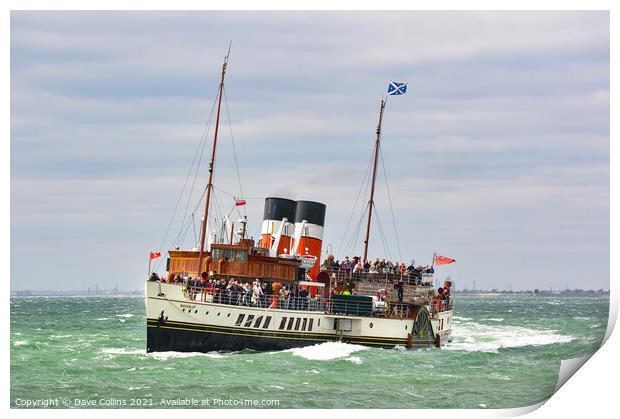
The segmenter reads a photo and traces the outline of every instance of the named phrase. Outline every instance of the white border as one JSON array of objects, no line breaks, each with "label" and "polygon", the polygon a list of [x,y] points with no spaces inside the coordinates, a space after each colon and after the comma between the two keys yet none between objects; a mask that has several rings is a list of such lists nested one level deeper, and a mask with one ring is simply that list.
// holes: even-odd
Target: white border
[{"label": "white border", "polygon": [[[588,362],[586,367],[579,370],[575,379],[570,380],[541,408],[532,413],[532,417],[540,418],[563,417],[605,417],[615,411],[616,381],[618,370],[618,358],[614,353],[620,353],[617,332]],[[380,3],[364,3],[347,1],[336,4],[333,0],[295,1],[296,10],[378,10],[453,10],[611,10],[611,74],[618,74],[617,58],[617,43],[618,7],[611,1],[546,1],[542,0],[484,1],[471,1],[464,4],[458,1],[444,1],[440,3],[409,1],[384,1]],[[94,0],[87,3],[78,1],[9,0],[3,18],[2,43],[4,47],[3,62],[5,92],[9,93],[10,85],[9,57],[10,51],[10,10],[62,10],[66,9],[89,10],[123,10],[150,9],[165,10],[200,9],[225,10],[258,9],[257,4],[249,1],[210,2],[191,0],[177,0],[173,2],[136,0],[132,2],[114,0],[104,1]],[[342,414],[369,417],[400,415],[470,418],[513,416],[533,411],[538,405],[525,408],[494,410],[419,410],[404,412],[390,410],[338,411],[329,410],[327,414]],[[186,410],[170,412],[166,410],[150,411],[125,410],[113,412],[114,415],[162,417],[171,415],[200,416],[222,414],[228,417],[233,416],[284,417],[293,414],[297,417],[314,417],[324,412],[315,410],[277,411],[220,410],[207,412]],[[10,188],[10,96],[5,93],[2,115],[5,136],[2,145],[2,163],[0,167],[4,176],[3,189],[8,199]],[[3,212],[1,261],[4,273],[10,270],[10,210],[9,199],[4,200]],[[71,411],[9,410],[9,414],[16,416],[47,415],[61,417],[96,416],[113,414],[108,410]],[[3,385],[2,404],[8,410],[9,402],[9,323],[5,321],[5,343],[2,348],[5,361],[2,366]],[[617,213],[618,206],[617,183],[617,146],[611,140],[611,214]],[[615,281],[611,286],[609,337],[617,316],[618,302],[617,286]],[[261,1],[260,9],[272,10],[291,9],[291,1]],[[618,254],[616,218],[611,216],[611,255]],[[611,110],[616,109],[617,85],[611,80]],[[617,262],[611,258],[611,278],[618,278]],[[617,139],[617,123],[611,118],[611,139]],[[5,307],[5,320],[11,316],[8,301]],[[9,280],[5,278],[5,295],[9,296]]]}]

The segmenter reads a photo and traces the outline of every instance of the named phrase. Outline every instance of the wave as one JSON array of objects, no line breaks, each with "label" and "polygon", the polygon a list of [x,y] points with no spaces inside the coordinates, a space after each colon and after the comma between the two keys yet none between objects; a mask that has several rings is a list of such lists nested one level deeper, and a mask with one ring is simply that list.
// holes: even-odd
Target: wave
[{"label": "wave", "polygon": [[129,318],[134,317],[134,314],[128,313],[124,314],[120,314],[114,315],[117,317]]},{"label": "wave", "polygon": [[113,355],[145,355],[147,350],[143,349],[136,349],[116,348],[104,348],[100,351],[106,354]]},{"label": "wave", "polygon": [[23,346],[28,344],[30,342],[23,340],[18,340],[13,343],[13,346]]},{"label": "wave", "polygon": [[[294,348],[282,351],[283,352],[290,352],[294,355],[310,360],[318,360],[322,361],[335,359],[348,358],[353,353],[367,349],[368,348],[360,345],[349,344],[341,342],[324,342],[324,343],[298,348]],[[350,362],[356,363],[354,360]]]},{"label": "wave", "polygon": [[505,320],[502,318],[489,318],[485,319],[487,321],[502,322]]},{"label": "wave", "polygon": [[179,358],[202,357],[217,359],[226,357],[226,355],[215,351],[206,353],[196,352],[182,352],[168,351],[166,352],[157,352],[149,353],[148,356],[160,360],[165,360]]},{"label": "wave", "polygon": [[444,349],[451,350],[455,350],[489,352],[496,352],[501,348],[511,348],[529,346],[538,346],[559,343],[564,343],[574,340],[572,336],[563,335],[554,330],[534,329],[519,326],[497,325],[486,325],[474,322],[464,322],[454,329],[452,334],[453,342],[447,344]]}]

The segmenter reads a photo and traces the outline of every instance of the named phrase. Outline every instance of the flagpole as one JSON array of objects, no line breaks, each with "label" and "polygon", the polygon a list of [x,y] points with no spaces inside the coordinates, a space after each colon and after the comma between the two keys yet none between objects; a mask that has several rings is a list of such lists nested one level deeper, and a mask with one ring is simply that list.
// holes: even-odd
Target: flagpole
[{"label": "flagpole", "polygon": [[151,264],[152,260],[150,252],[149,255],[149,260],[148,269],[147,278],[150,278],[151,272]]},{"label": "flagpole", "polygon": [[373,167],[371,189],[370,198],[368,204],[368,218],[365,237],[364,244],[364,254],[362,264],[367,260],[369,239],[370,230],[372,215],[372,211],[374,204],[374,196],[376,176],[376,172],[379,152],[381,131],[382,120],[387,99],[387,95],[384,95],[381,101],[379,119],[376,131],[376,136]]}]

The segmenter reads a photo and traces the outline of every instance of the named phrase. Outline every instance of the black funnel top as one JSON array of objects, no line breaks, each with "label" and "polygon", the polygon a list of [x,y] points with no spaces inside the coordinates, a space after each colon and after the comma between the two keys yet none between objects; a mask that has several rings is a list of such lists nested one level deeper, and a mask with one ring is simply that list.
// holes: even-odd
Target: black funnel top
[{"label": "black funnel top", "polygon": [[292,223],[295,219],[297,203],[294,201],[289,199],[273,197],[267,197],[265,200],[264,213],[263,220],[281,220],[286,217]]},{"label": "black funnel top", "polygon": [[305,220],[310,223],[321,226],[324,226],[326,207],[326,205],[318,202],[310,201],[297,201],[297,206],[295,218],[295,222],[301,222]]}]

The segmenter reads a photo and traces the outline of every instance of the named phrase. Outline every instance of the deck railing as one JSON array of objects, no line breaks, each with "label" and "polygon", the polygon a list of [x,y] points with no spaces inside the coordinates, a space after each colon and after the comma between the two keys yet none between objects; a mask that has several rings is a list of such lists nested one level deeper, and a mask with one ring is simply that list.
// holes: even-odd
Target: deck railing
[{"label": "deck railing", "polygon": [[183,295],[189,301],[204,302],[261,308],[267,310],[278,309],[298,311],[309,311],[320,312],[328,314],[347,315],[367,317],[400,318],[408,318],[411,313],[411,306],[406,303],[396,303],[381,301],[363,301],[352,299],[350,300],[346,297],[323,298],[319,297],[303,297],[270,295],[266,294],[256,295],[252,293],[230,291],[178,284],[183,287]]},{"label": "deck railing", "polygon": [[354,270],[337,267],[321,267],[321,271],[327,273],[338,281],[360,281],[384,283],[395,283],[401,281],[410,285],[427,286],[432,285],[433,279],[433,272],[410,272],[406,271],[402,272],[354,272]]}]

